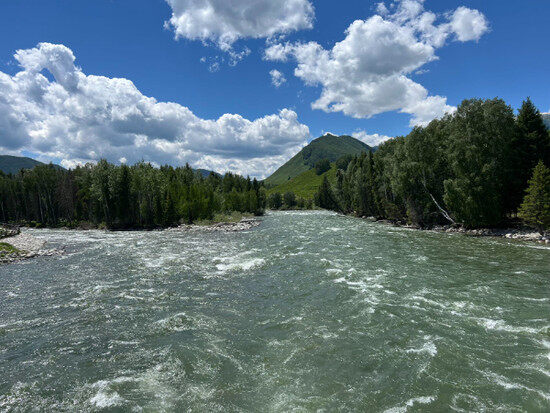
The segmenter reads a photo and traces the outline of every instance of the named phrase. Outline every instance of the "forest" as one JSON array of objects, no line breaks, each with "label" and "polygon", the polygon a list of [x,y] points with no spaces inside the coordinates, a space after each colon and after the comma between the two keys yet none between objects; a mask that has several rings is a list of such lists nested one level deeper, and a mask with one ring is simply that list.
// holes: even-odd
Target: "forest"
[{"label": "forest", "polygon": [[500,99],[489,100],[473,99],[463,101],[454,113],[433,121],[425,127],[415,127],[407,136],[394,138],[381,145],[376,151],[355,156],[346,167],[338,170],[334,184],[324,179],[315,196],[315,203],[322,208],[359,216],[369,216],[425,227],[442,224],[460,225],[467,228],[493,227],[511,224],[519,218],[542,232],[550,227],[550,136],[540,112],[529,99],[524,101],[517,116],[512,108]]},{"label": "forest", "polygon": [[130,166],[124,165],[116,166],[103,160],[94,165],[90,164],[70,170],[63,170],[52,165],[40,165],[30,170],[22,170],[13,176],[0,173],[0,221],[37,226],[78,226],[103,227],[114,229],[157,228],[212,219],[215,214],[235,211],[259,215],[263,214],[266,202],[265,190],[256,179],[245,178],[229,173],[223,176],[213,173],[206,177],[189,167],[174,168],[170,166],[155,168],[151,164],[143,162]]}]

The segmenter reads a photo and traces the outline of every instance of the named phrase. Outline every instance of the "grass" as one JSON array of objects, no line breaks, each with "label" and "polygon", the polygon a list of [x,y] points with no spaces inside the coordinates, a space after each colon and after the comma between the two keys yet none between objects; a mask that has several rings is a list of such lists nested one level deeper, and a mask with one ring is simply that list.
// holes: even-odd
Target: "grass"
[{"label": "grass", "polygon": [[330,170],[321,175],[316,174],[315,169],[311,169],[300,174],[294,178],[284,183],[269,189],[267,191],[268,196],[273,193],[277,192],[283,194],[286,192],[290,191],[294,192],[296,196],[306,199],[313,199],[314,196],[326,175],[330,182],[334,182],[336,177],[336,169],[334,163]]},{"label": "grass", "polygon": [[21,251],[14,247],[10,244],[4,242],[0,242],[0,257],[1,257],[14,253],[18,253],[18,255]]},{"label": "grass", "polygon": [[250,218],[254,215],[250,213],[243,213],[234,211],[230,213],[219,213],[215,214],[211,220],[200,220],[195,222],[194,225],[206,226],[215,224],[220,223],[235,223],[239,222],[244,218]]}]

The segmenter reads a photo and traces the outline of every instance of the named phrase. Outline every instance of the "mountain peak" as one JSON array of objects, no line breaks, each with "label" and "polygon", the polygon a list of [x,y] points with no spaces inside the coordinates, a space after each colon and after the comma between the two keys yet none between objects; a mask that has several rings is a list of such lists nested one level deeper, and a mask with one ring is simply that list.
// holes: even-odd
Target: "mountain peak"
[{"label": "mountain peak", "polygon": [[368,145],[350,136],[344,135],[338,136],[329,132],[313,140],[292,158],[264,181],[269,185],[279,185],[308,170],[314,167],[315,163],[322,159],[327,159],[332,162],[347,154],[353,155],[372,150]]}]

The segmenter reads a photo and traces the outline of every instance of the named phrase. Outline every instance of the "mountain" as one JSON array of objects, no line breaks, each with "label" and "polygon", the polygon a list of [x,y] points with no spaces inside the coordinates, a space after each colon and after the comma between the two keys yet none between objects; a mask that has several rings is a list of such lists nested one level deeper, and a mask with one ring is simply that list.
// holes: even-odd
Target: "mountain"
[{"label": "mountain", "polygon": [[313,199],[325,176],[333,183],[336,179],[336,175],[337,169],[334,162],[330,170],[318,176],[314,168],[300,174],[295,177],[267,190],[267,194],[270,195],[276,192],[283,194],[287,192],[293,192],[298,197],[305,199]]},{"label": "mountain", "polygon": [[[0,170],[6,174],[14,174],[18,173],[22,169],[31,169],[38,165],[44,165],[44,163],[38,161],[27,157],[21,157],[6,155],[0,155]],[[53,165],[56,167],[61,168],[59,165]]]},{"label": "mountain", "polygon": [[206,178],[212,173],[213,173],[220,176],[221,175],[216,172],[204,169],[195,169],[195,171],[200,173],[204,178]]},{"label": "mountain", "polygon": [[[45,165],[41,162],[27,157],[21,157],[6,155],[0,155],[0,170],[6,174],[14,174],[18,173],[22,169],[31,169],[38,165]],[[218,175],[218,173],[209,170],[203,169],[195,169],[195,171],[200,173],[205,178],[209,176],[212,172]],[[63,169],[61,166],[54,164],[54,167],[61,169]]]},{"label": "mountain", "polygon": [[372,148],[360,141],[350,136],[336,136],[329,133],[314,140],[270,176],[264,181],[267,186],[274,186],[283,184],[293,178],[313,168],[316,162],[322,159],[328,159],[333,162],[345,155],[351,154],[353,155],[372,150]]},{"label": "mountain", "polygon": [[550,113],[544,113],[546,114],[542,114],[543,120],[548,130],[549,129],[550,131]]}]

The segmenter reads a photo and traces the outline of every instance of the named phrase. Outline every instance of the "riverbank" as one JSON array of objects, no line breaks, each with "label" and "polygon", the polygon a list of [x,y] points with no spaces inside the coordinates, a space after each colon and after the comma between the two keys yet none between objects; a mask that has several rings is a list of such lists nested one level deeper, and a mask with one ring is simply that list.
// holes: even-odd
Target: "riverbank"
[{"label": "riverbank", "polygon": [[[40,256],[48,256],[61,255],[64,251],[57,249],[52,249],[46,248],[46,241],[41,240],[27,233],[19,233],[19,234],[0,239],[0,264],[6,264]],[[162,231],[178,231],[201,232],[237,232],[249,230],[258,226],[261,224],[261,220],[256,217],[240,214],[233,214],[226,216],[220,216],[210,221],[202,221],[195,224],[184,224],[177,227],[159,229]],[[94,228],[80,228],[76,230],[90,230]],[[66,227],[65,230],[70,231],[76,229]]]},{"label": "riverbank", "polygon": [[474,237],[494,237],[541,243],[544,244],[550,244],[550,235],[547,233],[543,235],[536,231],[528,228],[491,228],[469,229],[460,226],[444,225],[438,225],[431,227],[422,228],[417,226],[386,220],[378,220],[373,217],[358,217],[358,218],[393,226],[419,230],[424,231],[431,231],[449,233],[458,233]]},{"label": "riverbank", "polygon": [[63,251],[56,249],[50,249],[46,248],[46,241],[41,240],[29,234],[21,233],[20,234],[1,239],[0,252],[0,264],[5,264],[14,262],[39,256],[47,256],[60,255]]}]

